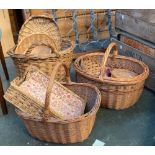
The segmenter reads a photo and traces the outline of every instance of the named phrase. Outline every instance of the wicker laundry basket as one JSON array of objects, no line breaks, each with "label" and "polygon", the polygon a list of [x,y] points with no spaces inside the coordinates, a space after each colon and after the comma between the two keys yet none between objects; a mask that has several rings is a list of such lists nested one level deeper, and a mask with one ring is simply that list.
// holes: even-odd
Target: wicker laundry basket
[{"label": "wicker laundry basket", "polygon": [[[31,65],[36,66],[45,73],[49,75],[50,75],[52,70],[55,65],[56,62],[60,61],[66,64],[69,69],[73,58],[73,54],[74,44],[71,42],[67,40],[62,40],[61,46],[61,50],[59,52],[55,45],[52,39],[45,34],[33,34],[29,36],[23,39],[17,46],[12,49],[8,51],[8,55],[12,58],[16,67],[17,72],[17,76],[22,77],[27,67]],[[39,55],[35,55],[31,54],[32,49],[41,45],[42,45],[50,48],[52,52],[51,54],[46,54],[45,55],[43,50],[42,52],[43,54]],[[65,72],[63,67],[62,66],[59,70],[59,73],[56,78],[59,81],[65,81]]]},{"label": "wicker laundry basket", "polygon": [[60,47],[62,41],[59,29],[56,23],[52,18],[50,15],[33,15],[29,17],[22,26],[19,32],[18,41],[18,43],[26,37],[27,37],[32,34],[45,34],[49,36],[55,43],[57,48],[60,50],[61,45]]},{"label": "wicker laundry basket", "polygon": [[[115,43],[111,43],[108,47],[105,53],[97,53],[87,54],[80,57],[75,61],[74,66],[75,69],[77,74],[77,81],[80,82],[89,83],[93,84],[99,88],[101,92],[102,96],[101,106],[118,110],[127,108],[135,104],[139,98],[143,90],[145,79],[148,77],[149,71],[148,67],[142,62],[133,58],[118,55],[118,51],[117,47]],[[120,78],[106,77],[105,74],[106,67],[122,69],[127,69],[137,74],[138,75],[133,78]],[[108,55],[113,48],[113,55]]]},{"label": "wicker laundry basket", "polygon": [[[81,142],[88,138],[88,137],[91,132],[95,122],[96,114],[100,106],[101,99],[101,95],[99,90],[96,87],[89,84],[78,83],[74,83],[70,81],[69,71],[66,67],[65,69],[67,73],[67,83],[63,83],[63,85],[78,95],[82,98],[87,102],[86,104],[85,113],[79,117],[73,119],[63,120],[56,118],[52,117],[48,117],[47,113],[48,109],[49,108],[47,104],[45,104],[44,114],[42,118],[42,116],[32,116],[19,110],[16,110],[17,113],[21,118],[25,124],[26,127],[28,131],[32,136],[44,141],[58,143],[64,143],[62,144],[68,143],[72,143]],[[61,64],[56,67],[60,67]]]}]

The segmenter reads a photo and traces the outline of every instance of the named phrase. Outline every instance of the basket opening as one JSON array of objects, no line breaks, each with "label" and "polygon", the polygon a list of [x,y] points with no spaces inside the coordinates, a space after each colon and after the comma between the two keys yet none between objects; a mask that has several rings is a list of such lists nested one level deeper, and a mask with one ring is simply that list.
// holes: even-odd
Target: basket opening
[{"label": "basket opening", "polygon": [[87,86],[81,85],[76,85],[78,84],[72,85],[66,85],[65,83],[65,86],[76,94],[78,95],[86,101],[86,105],[84,114],[85,113],[88,113],[89,112],[94,108],[96,101],[98,97],[98,95],[96,91],[92,88]]},{"label": "basket opening", "polygon": [[[92,56],[88,56],[83,58],[79,61],[78,62],[78,66],[81,71],[82,69],[82,71],[94,76],[98,77],[100,74],[100,70],[103,57],[103,55],[94,55]],[[112,69],[116,68],[119,69],[126,69],[131,71],[137,74],[138,75],[142,74],[144,71],[144,69],[142,65],[135,61],[129,60],[131,59],[126,59],[119,57],[114,60],[113,61],[112,57],[109,57],[107,63],[106,67],[108,67]]]}]

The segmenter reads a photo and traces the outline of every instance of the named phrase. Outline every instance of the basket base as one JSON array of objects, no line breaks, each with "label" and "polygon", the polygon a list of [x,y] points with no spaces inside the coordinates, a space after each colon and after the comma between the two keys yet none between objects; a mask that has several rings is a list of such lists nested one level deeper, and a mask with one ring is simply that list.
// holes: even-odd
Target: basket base
[{"label": "basket base", "polygon": [[[36,139],[46,142],[49,142],[59,144],[67,144],[80,143],[86,140],[89,136],[91,132],[94,125],[95,120],[91,120],[94,122],[89,122],[90,124],[90,126],[86,126],[85,129],[80,129],[80,125],[77,129],[75,127],[74,131],[73,129],[71,134],[69,130],[68,132],[66,128],[65,130],[65,124],[62,128],[62,125],[54,125],[53,123],[53,132],[49,131],[48,133],[48,128],[51,128],[51,124],[49,125],[50,127],[43,127],[40,131],[34,128],[38,128],[36,127],[38,126],[34,127],[33,125],[34,121],[32,124],[28,121],[23,120],[28,131],[29,135]],[[78,125],[73,124],[76,126]],[[64,127],[64,130],[60,130],[63,129]],[[38,127],[40,126],[41,128],[40,124]],[[86,124],[88,124],[87,122]]]}]

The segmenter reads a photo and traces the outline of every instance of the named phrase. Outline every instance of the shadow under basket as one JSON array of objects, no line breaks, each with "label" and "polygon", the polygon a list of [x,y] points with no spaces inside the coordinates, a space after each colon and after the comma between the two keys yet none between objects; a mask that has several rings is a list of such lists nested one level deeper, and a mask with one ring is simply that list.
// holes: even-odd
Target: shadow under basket
[{"label": "shadow under basket", "polygon": [[85,114],[77,118],[67,120],[63,120],[51,117],[44,121],[42,117],[33,117],[17,109],[16,110],[17,113],[21,118],[25,124],[26,127],[28,131],[32,136],[41,140],[49,142],[66,144],[67,143],[73,143],[82,142],[86,139],[87,139],[92,130],[96,118],[96,114],[100,106],[101,98],[100,92],[96,87],[89,84],[75,83],[72,82],[68,84],[62,84],[72,91],[87,101],[86,107],[85,110]]}]

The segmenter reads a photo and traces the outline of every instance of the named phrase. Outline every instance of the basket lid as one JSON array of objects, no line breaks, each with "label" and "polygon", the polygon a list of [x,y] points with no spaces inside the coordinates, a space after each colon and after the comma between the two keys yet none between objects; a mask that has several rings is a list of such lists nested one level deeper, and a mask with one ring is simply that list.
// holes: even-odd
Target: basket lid
[{"label": "basket lid", "polygon": [[126,69],[113,69],[111,72],[112,77],[117,78],[133,78],[137,76],[138,75],[134,72]]},{"label": "basket lid", "polygon": [[38,15],[36,16],[32,15],[34,16],[30,16],[25,22],[22,26],[19,32],[18,43],[23,39],[28,36],[32,34],[36,34],[41,33],[46,34],[51,38],[52,38],[56,45],[58,49],[59,47],[60,49],[61,41],[61,37],[59,29],[57,25],[54,20],[53,20],[51,16],[47,15]]},{"label": "basket lid", "polygon": [[[49,110],[51,114],[51,116],[58,118],[65,119],[73,119],[82,115],[84,112],[85,107],[86,103],[83,99],[73,92],[67,88],[63,86],[63,85],[56,81],[54,81],[54,82],[50,96]],[[48,77],[43,73],[40,71],[36,71],[32,73],[31,73],[25,81],[20,85],[20,89],[23,91],[27,91],[31,96],[40,102],[41,102],[43,106],[45,103],[46,92],[49,81],[49,77]]]}]

